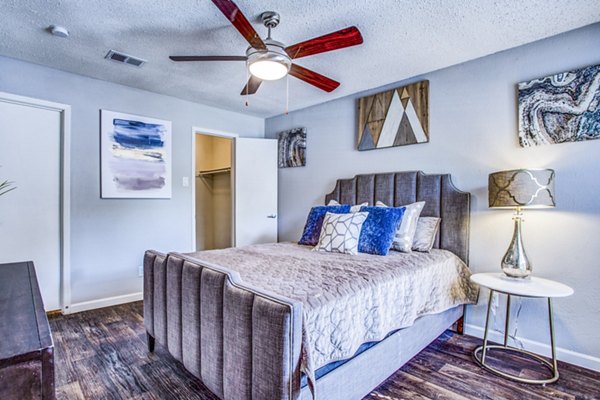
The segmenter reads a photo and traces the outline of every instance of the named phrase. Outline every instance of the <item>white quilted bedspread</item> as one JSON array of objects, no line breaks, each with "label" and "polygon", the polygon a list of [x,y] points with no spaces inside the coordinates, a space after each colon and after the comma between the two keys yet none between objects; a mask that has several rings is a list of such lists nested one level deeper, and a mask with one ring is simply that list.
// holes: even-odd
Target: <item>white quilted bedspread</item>
[{"label": "white quilted bedspread", "polygon": [[390,331],[410,326],[420,316],[442,312],[457,305],[477,302],[478,289],[469,282],[470,270],[457,256],[448,251],[435,249],[428,253],[413,252],[408,254],[392,251],[385,257],[365,254],[351,255],[311,251],[311,247],[288,243],[275,243],[192,253],[188,256],[224,267],[238,272],[242,280],[253,286],[302,302],[303,306],[303,369],[311,381],[315,370],[331,362],[352,357],[360,345],[365,342],[382,340]]}]

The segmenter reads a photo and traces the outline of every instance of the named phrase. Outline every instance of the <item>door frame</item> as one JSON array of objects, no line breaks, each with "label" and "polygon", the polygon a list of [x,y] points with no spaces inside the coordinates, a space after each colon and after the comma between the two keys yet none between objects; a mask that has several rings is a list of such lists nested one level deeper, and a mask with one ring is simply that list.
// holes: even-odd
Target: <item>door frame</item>
[{"label": "door frame", "polygon": [[203,128],[192,125],[191,134],[191,169],[192,173],[191,198],[192,209],[191,218],[191,251],[197,251],[196,246],[196,139],[198,134],[213,136],[230,139],[232,140],[232,148],[231,161],[232,165],[231,182],[231,186],[232,202],[231,206],[232,218],[232,247],[235,246],[235,156],[236,140],[239,136],[239,134],[208,128]]},{"label": "door frame", "polygon": [[70,194],[71,190],[70,183],[71,117],[71,106],[65,104],[28,97],[0,91],[0,102],[8,103],[49,110],[59,112],[61,126],[60,149],[61,147],[60,183],[61,187],[59,191],[60,195],[59,203],[60,233],[60,273],[59,304],[63,313],[67,313],[71,303],[71,274],[70,251],[70,205],[71,199]]}]

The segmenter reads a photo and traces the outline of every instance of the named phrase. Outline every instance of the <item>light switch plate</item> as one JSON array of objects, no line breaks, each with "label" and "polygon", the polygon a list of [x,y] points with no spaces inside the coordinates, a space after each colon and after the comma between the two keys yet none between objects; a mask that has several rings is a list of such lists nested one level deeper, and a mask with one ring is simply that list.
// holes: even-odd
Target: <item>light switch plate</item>
[{"label": "light switch plate", "polygon": [[189,177],[185,176],[182,179],[182,186],[185,187],[189,187]]}]

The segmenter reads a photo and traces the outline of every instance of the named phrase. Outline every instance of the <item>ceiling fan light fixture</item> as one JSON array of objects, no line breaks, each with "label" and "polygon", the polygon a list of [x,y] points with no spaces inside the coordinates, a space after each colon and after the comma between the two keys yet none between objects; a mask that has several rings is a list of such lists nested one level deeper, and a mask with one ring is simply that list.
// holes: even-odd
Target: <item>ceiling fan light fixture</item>
[{"label": "ceiling fan light fixture", "polygon": [[261,51],[250,47],[247,52],[247,64],[249,72],[254,76],[262,80],[277,80],[286,76],[290,70],[292,62],[288,55],[285,52],[282,44],[272,40],[266,40],[267,51]]},{"label": "ceiling fan light fixture", "polygon": [[254,76],[262,80],[276,80],[280,79],[284,77],[288,74],[289,69],[283,64],[277,61],[267,60],[258,60],[248,66],[250,73]]}]

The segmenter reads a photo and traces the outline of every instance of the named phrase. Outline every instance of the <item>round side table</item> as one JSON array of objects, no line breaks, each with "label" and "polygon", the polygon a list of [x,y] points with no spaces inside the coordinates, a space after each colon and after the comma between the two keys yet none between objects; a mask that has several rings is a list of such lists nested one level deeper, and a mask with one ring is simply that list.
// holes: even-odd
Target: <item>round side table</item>
[{"label": "round side table", "polygon": [[[489,289],[490,291],[487,309],[483,345],[476,348],[473,352],[474,359],[483,368],[502,377],[523,383],[536,384],[544,384],[556,382],[559,377],[556,355],[552,309],[552,297],[567,297],[574,293],[573,289],[566,285],[551,280],[534,277],[524,279],[518,278],[511,278],[502,273],[477,273],[470,277],[471,281]],[[547,298],[552,359],[551,363],[544,358],[534,353],[508,345],[508,339],[511,296],[535,298]],[[551,371],[552,376],[545,379],[527,379],[501,371],[485,363],[486,352],[491,349],[497,349],[501,351],[516,352],[528,355],[541,363]],[[488,345],[488,335],[490,311],[494,293],[503,293],[507,295],[507,307],[505,323],[504,345]]]}]

